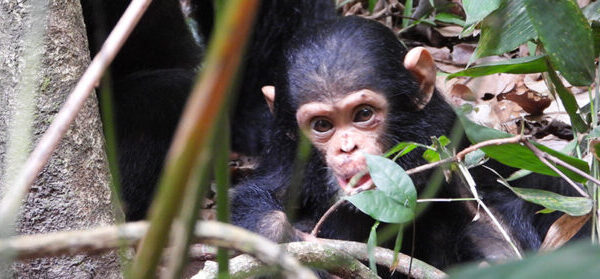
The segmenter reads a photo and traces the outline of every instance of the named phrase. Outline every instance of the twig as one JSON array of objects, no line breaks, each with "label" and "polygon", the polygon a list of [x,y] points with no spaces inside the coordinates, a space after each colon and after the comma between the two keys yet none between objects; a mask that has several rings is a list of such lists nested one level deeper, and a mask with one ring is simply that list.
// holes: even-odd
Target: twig
[{"label": "twig", "polygon": [[14,185],[9,185],[8,189],[0,203],[0,219],[5,224],[13,224],[15,220],[22,201],[28,192],[31,185],[47,162],[61,139],[67,131],[73,121],[92,91],[94,87],[99,81],[103,73],[116,55],[152,0],[133,0],[107,39],[99,52],[95,57],[54,119],[27,160],[15,181]]},{"label": "twig", "polygon": [[[455,156],[448,158],[435,162],[423,165],[414,168],[406,171],[406,174],[413,174],[437,167],[444,164],[454,162],[458,162],[464,160],[464,157],[469,153],[477,150],[483,147],[489,146],[523,142],[529,137],[527,136],[518,135],[510,138],[495,139],[482,142],[476,144],[468,147],[457,153]],[[312,236],[316,236],[321,226],[328,217],[341,205],[344,200],[340,200],[333,204],[318,221],[311,233]],[[364,174],[362,172],[356,175],[360,175]]]},{"label": "twig", "polygon": [[[597,185],[600,186],[600,180],[597,179],[583,171],[573,166],[554,156],[548,153],[544,152],[540,150],[540,152],[543,152],[545,158],[572,171],[585,178],[591,181]],[[534,144],[533,147],[539,150]]]},{"label": "twig", "polygon": [[526,141],[524,144],[546,165],[555,172],[562,178],[578,192],[584,197],[589,197],[589,195],[584,191],[568,177],[565,174],[552,164],[546,159],[549,154],[546,153],[540,150],[531,143]]},{"label": "twig", "polygon": [[344,199],[340,199],[342,200],[339,200],[330,207],[319,220],[313,229],[310,234],[311,235],[316,237],[321,227],[324,222],[332,213],[336,211],[338,207],[342,205],[346,200]]},{"label": "twig", "polygon": [[[357,242],[326,239],[318,239],[324,241],[318,242],[298,242],[281,245],[290,253],[296,257],[304,264],[311,265],[322,268],[324,264],[327,270],[340,276],[344,274],[339,274],[339,268],[333,269],[331,265],[332,255],[338,255],[339,251],[353,256],[360,261],[368,261],[368,257],[366,244]],[[403,274],[408,274],[410,264],[411,267],[411,276],[416,279],[427,278],[445,278],[447,275],[443,272],[417,259],[413,259],[412,266],[410,263],[411,257],[401,253],[398,254],[398,263],[396,270]],[[231,267],[230,271],[233,277],[238,273],[251,274],[254,272],[264,271],[265,266],[257,261],[246,256],[242,257],[237,257],[231,260]],[[375,249],[375,257],[377,264],[391,268],[394,263],[394,252],[388,249],[377,247]],[[216,269],[215,263],[207,262],[204,271],[201,275],[212,275]],[[354,273],[352,276],[341,276],[344,278],[356,278]]]},{"label": "twig", "polygon": [[474,145],[468,147],[457,153],[455,156],[448,158],[435,162],[423,165],[406,171],[408,175],[420,172],[448,163],[462,161],[467,154],[471,152],[475,151],[483,147],[495,145],[499,145],[524,142],[529,136],[525,136],[519,135],[509,138],[495,139],[481,142]]}]

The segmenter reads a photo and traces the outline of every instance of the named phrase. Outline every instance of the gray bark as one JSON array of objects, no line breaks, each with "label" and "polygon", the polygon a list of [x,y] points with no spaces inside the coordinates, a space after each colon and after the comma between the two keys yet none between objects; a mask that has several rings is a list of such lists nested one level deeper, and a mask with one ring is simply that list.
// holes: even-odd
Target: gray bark
[{"label": "gray bark", "polygon": [[[86,34],[78,0],[0,0],[0,195],[9,187],[29,153],[62,105],[89,63]],[[108,170],[97,103],[94,93],[88,100],[57,149],[31,189],[24,203],[16,228],[17,234],[27,234],[90,228],[115,223],[112,212]],[[44,258],[15,263],[12,269],[16,278],[121,278],[118,256],[113,252],[94,256],[84,255]],[[0,277],[7,274],[0,269]]]}]

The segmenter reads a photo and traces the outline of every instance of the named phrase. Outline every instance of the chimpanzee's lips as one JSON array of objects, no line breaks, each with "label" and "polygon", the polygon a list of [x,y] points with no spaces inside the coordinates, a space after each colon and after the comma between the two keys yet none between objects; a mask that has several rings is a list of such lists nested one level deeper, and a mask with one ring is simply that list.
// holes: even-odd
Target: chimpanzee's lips
[{"label": "chimpanzee's lips", "polygon": [[354,183],[353,186],[351,182],[352,178],[357,174],[346,176],[345,178],[337,177],[338,182],[340,186],[344,191],[349,192],[353,192],[353,190],[363,186],[367,187],[368,186],[373,184],[372,180],[369,174],[367,173],[366,173],[359,179],[357,183]]}]

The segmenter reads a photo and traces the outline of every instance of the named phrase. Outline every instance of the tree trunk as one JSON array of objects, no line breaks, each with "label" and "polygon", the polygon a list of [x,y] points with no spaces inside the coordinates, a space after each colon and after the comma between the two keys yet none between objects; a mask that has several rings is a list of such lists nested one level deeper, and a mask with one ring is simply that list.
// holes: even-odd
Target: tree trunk
[{"label": "tree trunk", "polygon": [[[2,0],[0,4],[0,79],[0,196],[5,193],[25,160],[62,105],[89,63],[89,54],[80,4],[78,0]],[[92,94],[33,186],[24,202],[16,229],[18,234],[27,234],[88,228],[115,223],[112,212],[108,170],[101,127],[96,98]],[[119,257],[114,252],[95,256],[84,255],[44,258],[14,264],[12,270],[17,278],[121,278]],[[0,269],[0,277],[8,273]]]}]

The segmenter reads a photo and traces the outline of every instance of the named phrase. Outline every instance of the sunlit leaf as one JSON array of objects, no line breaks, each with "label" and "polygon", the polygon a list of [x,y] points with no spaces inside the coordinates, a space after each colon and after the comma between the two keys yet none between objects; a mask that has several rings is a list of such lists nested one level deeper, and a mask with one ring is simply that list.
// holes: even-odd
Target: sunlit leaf
[{"label": "sunlit leaf", "polygon": [[467,69],[448,75],[446,79],[451,79],[455,77],[462,76],[476,77],[499,73],[503,73],[522,74],[544,72],[548,70],[544,58],[546,56],[528,56],[526,57],[516,58],[514,59],[502,61],[486,63],[471,67]]},{"label": "sunlit leaf", "polygon": [[466,15],[466,20],[465,25],[471,25],[480,21],[484,19],[488,15],[499,7],[503,0],[463,0],[462,2]]},{"label": "sunlit leaf", "polygon": [[411,142],[400,142],[386,153],[383,157],[389,157],[394,154],[401,152],[395,156],[400,157],[401,157],[415,149],[415,148],[419,146],[418,144]]},{"label": "sunlit leaf", "polygon": [[594,80],[595,73],[594,56],[594,46],[591,27],[575,1],[569,0],[525,0],[526,11],[531,21],[537,32],[539,40],[543,43],[544,48],[552,63],[571,84],[581,86],[586,86],[591,84]]},{"label": "sunlit leaf", "polygon": [[491,13],[482,21],[481,36],[479,43],[475,53],[474,58],[484,57],[485,56],[502,54],[515,49],[520,45],[535,37],[536,32],[525,10],[523,0],[513,0],[509,1],[504,1],[500,8]]},{"label": "sunlit leaf", "polygon": [[425,151],[422,156],[424,159],[430,163],[440,161],[440,155],[437,151],[431,150],[430,151],[429,149]]}]

